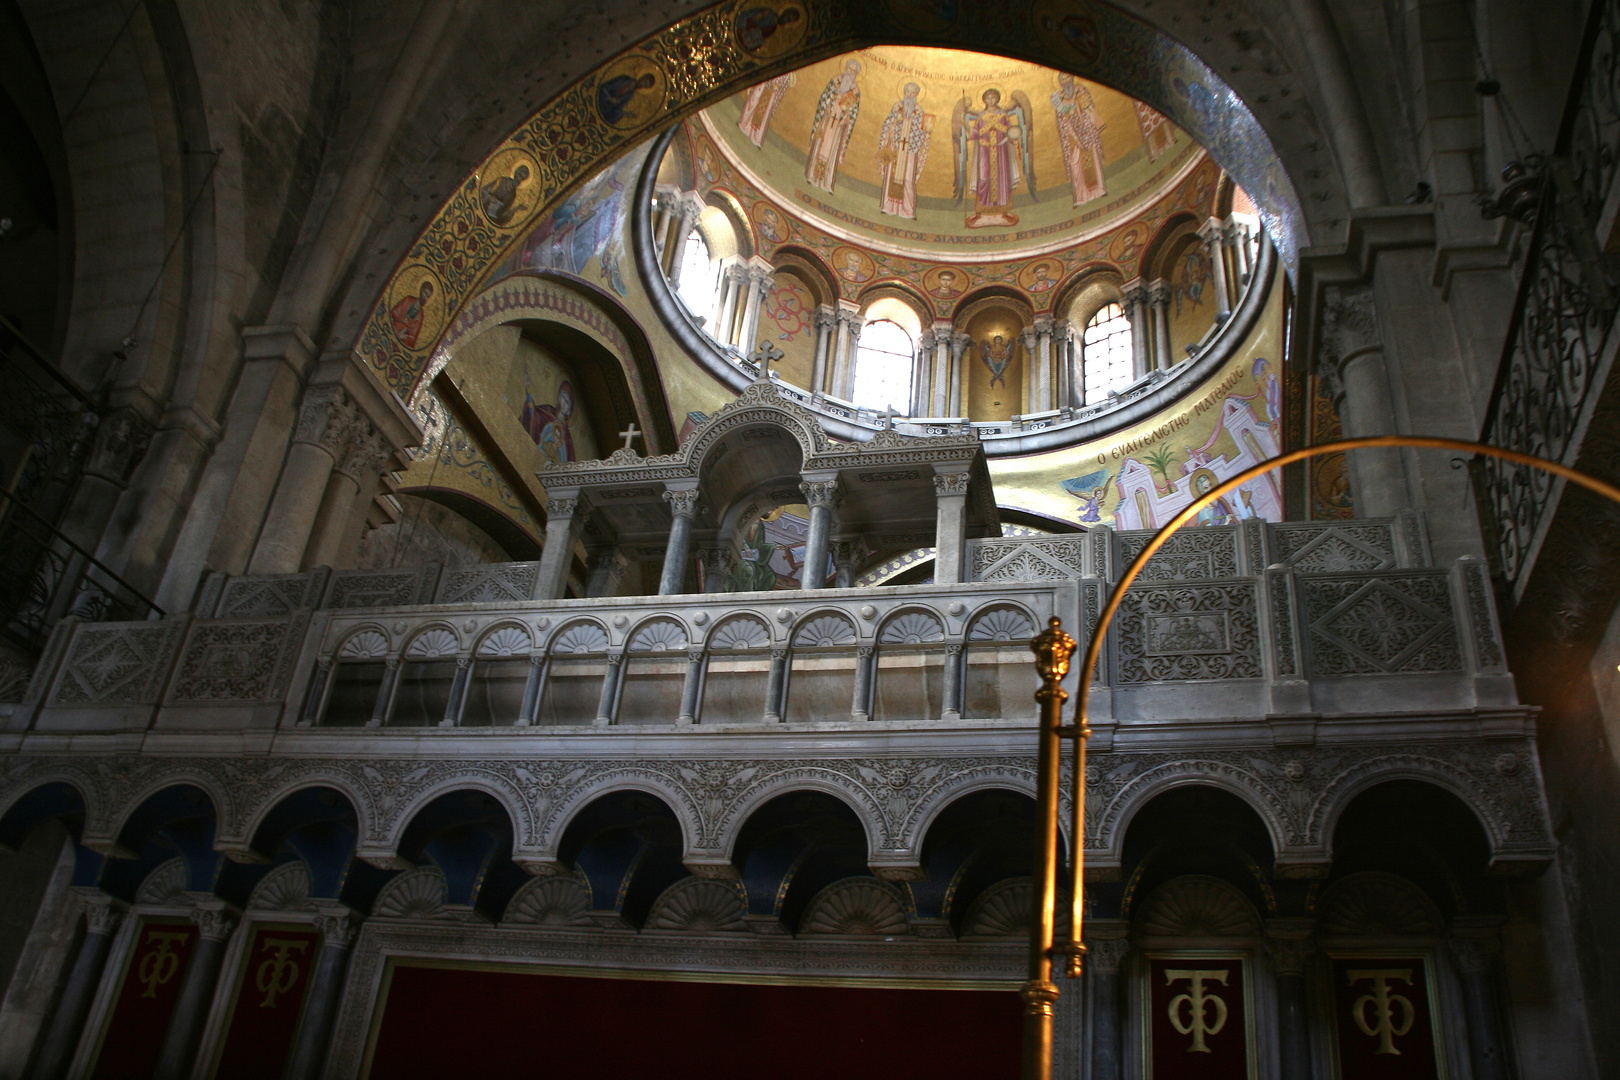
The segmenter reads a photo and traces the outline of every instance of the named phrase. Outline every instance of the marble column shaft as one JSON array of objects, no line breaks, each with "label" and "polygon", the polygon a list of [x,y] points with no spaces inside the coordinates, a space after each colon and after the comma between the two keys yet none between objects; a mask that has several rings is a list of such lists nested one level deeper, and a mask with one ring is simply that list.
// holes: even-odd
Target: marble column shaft
[{"label": "marble column shaft", "polygon": [[200,1038],[209,1013],[228,941],[237,921],[221,901],[205,901],[192,911],[192,919],[199,925],[199,936],[191,951],[172,1017],[153,1072],[154,1080],[184,1080],[189,1077]]},{"label": "marble column shaft", "polygon": [[[1349,438],[1396,433],[1397,423],[1379,325],[1370,289],[1328,288],[1322,307],[1322,342],[1319,360],[1330,388],[1335,387],[1343,434]],[[1357,516],[1386,517],[1412,505],[1403,459],[1398,449],[1362,449],[1348,454]]]},{"label": "marble column shaft", "polygon": [[837,319],[835,309],[827,305],[819,305],[813,314],[816,333],[810,389],[814,393],[828,393],[829,361]]},{"label": "marble column shaft", "polygon": [[322,945],[306,997],[303,1017],[289,1059],[286,1080],[316,1080],[322,1072],[348,960],[357,929],[358,917],[342,905],[330,904],[321,908],[316,915],[316,925],[322,935]]},{"label": "marble column shaft", "polygon": [[934,479],[937,512],[935,584],[955,584],[964,581],[964,557],[966,500],[969,484],[969,474],[965,472],[936,473]]},{"label": "marble column shaft", "polygon": [[547,522],[534,599],[549,600],[561,598],[566,590],[568,573],[572,560],[573,547],[583,529],[588,512],[588,503],[577,492],[564,496],[552,497],[547,504]]},{"label": "marble column shaft", "polygon": [[801,568],[801,589],[819,589],[825,586],[825,570],[835,510],[840,500],[839,481],[836,476],[830,479],[807,479],[798,486],[805,495],[810,514],[804,561]]},{"label": "marble column shaft", "polygon": [[1132,330],[1133,380],[1144,376],[1151,367],[1151,328],[1147,310],[1147,288],[1142,279],[1138,278],[1127,283],[1122,290],[1122,305]]},{"label": "marble column shaft", "polygon": [[662,497],[671,507],[672,525],[660,579],[658,595],[673,595],[683,592],[687,565],[690,559],[693,517],[698,508],[699,494],[696,488],[663,491]]},{"label": "marble column shaft", "polygon": [[336,385],[323,385],[306,390],[295,434],[247,572],[254,574],[294,573],[299,569],[340,448],[347,442],[359,420],[345,390]]},{"label": "marble column shaft", "polygon": [[65,1074],[80,1040],[89,1011],[102,978],[112,938],[124,914],[124,905],[107,894],[96,892],[84,899],[86,930],[80,943],[66,982],[58,999],[29,1074],[30,1080],[56,1080]]},{"label": "marble column shaft", "polygon": [[963,370],[963,357],[972,340],[966,332],[957,332],[952,334],[950,342],[949,387],[949,398],[945,415],[953,417],[966,416],[966,404],[963,400],[964,375]]},{"label": "marble column shaft", "polygon": [[1168,282],[1160,279],[1151,283],[1148,294],[1153,328],[1154,364],[1157,369],[1164,370],[1174,365],[1176,358],[1172,355],[1169,327],[1169,306],[1171,298],[1171,289]]},{"label": "marble column shaft", "polygon": [[1223,241],[1224,227],[1218,219],[1211,218],[1199,229],[1198,234],[1205,244],[1211,260],[1211,275],[1214,287],[1217,318],[1223,318],[1231,313],[1231,297],[1228,286],[1226,251]]}]

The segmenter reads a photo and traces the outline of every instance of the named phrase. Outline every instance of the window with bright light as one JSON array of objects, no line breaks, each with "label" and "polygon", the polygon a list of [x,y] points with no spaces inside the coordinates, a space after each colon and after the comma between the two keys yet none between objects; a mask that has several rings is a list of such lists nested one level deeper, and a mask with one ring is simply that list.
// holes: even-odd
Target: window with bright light
[{"label": "window with bright light", "polygon": [[912,335],[894,320],[880,319],[865,323],[858,342],[853,393],[853,404],[880,411],[891,409],[900,414],[910,414],[914,360],[914,345]]},{"label": "window with bright light", "polygon": [[1108,303],[1088,321],[1083,336],[1082,355],[1086,405],[1102,402],[1109,392],[1129,384],[1133,379],[1133,357],[1131,325],[1119,303]]},{"label": "window with bright light", "polygon": [[711,257],[708,244],[700,230],[694,227],[686,237],[680,254],[681,266],[677,293],[692,315],[704,318],[706,327],[713,321],[715,299],[717,298],[720,261]]}]

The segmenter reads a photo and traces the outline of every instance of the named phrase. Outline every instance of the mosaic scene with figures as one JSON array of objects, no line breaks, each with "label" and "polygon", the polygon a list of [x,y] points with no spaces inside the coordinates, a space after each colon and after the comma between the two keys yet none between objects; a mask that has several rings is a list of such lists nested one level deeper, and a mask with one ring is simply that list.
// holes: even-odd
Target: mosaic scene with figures
[{"label": "mosaic scene with figures", "polygon": [[1620,563],[1614,382],[1617,1],[1127,0],[686,0],[670,5],[493,0],[246,0],[220,5],[0,0],[0,545],[0,1080],[350,1080],[559,1072],[687,1078],[743,1064],[786,1080],[915,1076],[1089,1080],[1593,1080],[1620,1073],[1620,931],[1608,916],[1620,903]]}]

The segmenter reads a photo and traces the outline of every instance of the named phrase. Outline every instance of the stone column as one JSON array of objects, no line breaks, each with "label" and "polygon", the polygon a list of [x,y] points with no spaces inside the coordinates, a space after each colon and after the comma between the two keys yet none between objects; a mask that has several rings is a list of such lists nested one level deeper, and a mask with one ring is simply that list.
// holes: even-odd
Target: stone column
[{"label": "stone column", "polygon": [[1054,376],[1053,321],[1049,316],[1037,316],[1034,321],[1036,347],[1032,359],[1037,377],[1034,381],[1037,390],[1036,411],[1049,411],[1057,407],[1056,380]]},{"label": "stone column", "polygon": [[949,394],[946,415],[956,417],[966,415],[966,404],[963,399],[964,374],[963,369],[963,357],[972,340],[966,332],[955,332],[950,337]]},{"label": "stone column", "polygon": [[1310,937],[1312,926],[1310,919],[1277,919],[1269,921],[1266,931],[1266,949],[1271,959],[1276,982],[1279,1048],[1281,1076],[1309,1080],[1312,1074],[1307,1007],[1306,968],[1309,957],[1316,948]]},{"label": "stone column", "polygon": [[739,332],[738,343],[745,354],[752,353],[757,339],[759,318],[764,298],[773,285],[771,276],[773,269],[767,261],[757,259],[750,262],[747,268],[747,294]]},{"label": "stone column", "polygon": [[970,477],[966,471],[958,472],[936,472],[934,479],[937,511],[935,584],[956,584],[964,581],[964,559],[966,500]]},{"label": "stone column", "polygon": [[722,344],[737,344],[736,326],[741,301],[747,280],[747,268],[735,263],[724,268],[721,274],[721,302],[717,305],[713,337]]},{"label": "stone column", "polygon": [[950,415],[951,401],[951,351],[952,327],[950,321],[936,321],[929,332],[925,332],[923,339],[931,350],[928,366],[930,374],[925,411],[927,415],[942,417]]},{"label": "stone column", "polygon": [[339,453],[322,499],[301,568],[306,570],[316,566],[335,566],[349,554],[343,548],[361,492],[369,487],[373,498],[382,465],[390,451],[387,445],[368,421],[357,418],[355,428]]},{"label": "stone column", "polygon": [[701,649],[687,652],[687,665],[683,685],[682,699],[677,724],[688,725],[695,723],[700,702],[704,668],[705,654]]},{"label": "stone column", "polygon": [[[104,415],[95,429],[94,438],[68,512],[61,517],[60,526],[62,533],[86,551],[97,552],[109,522],[133,472],[144,456],[155,428],[131,406]],[[75,582],[89,565],[83,556],[62,544],[58,549],[68,563],[60,579],[61,584],[46,615],[45,625],[51,625],[67,613],[78,594]]]},{"label": "stone column", "polygon": [[101,981],[112,938],[126,911],[122,902],[94,888],[80,891],[87,926],[66,981],[29,1074],[31,1080],[55,1080],[65,1074],[80,1040],[88,1013]]},{"label": "stone column", "polygon": [[1132,329],[1133,379],[1143,377],[1151,367],[1151,325],[1147,310],[1147,285],[1141,278],[1135,278],[1125,284],[1122,290],[1122,306]]},{"label": "stone column", "polygon": [[1452,936],[1447,942],[1459,975],[1467,1021],[1469,1048],[1474,1080],[1508,1080],[1509,1070],[1501,1029],[1494,974],[1494,957],[1500,946],[1493,929],[1487,937],[1470,928],[1463,931],[1468,936]]},{"label": "stone column", "polygon": [[303,1017],[289,1059],[287,1080],[317,1080],[324,1066],[332,1027],[340,997],[346,965],[359,925],[359,916],[345,906],[334,902],[316,900],[318,905],[315,924],[322,937],[322,944],[306,997]]},{"label": "stone column", "polygon": [[1218,219],[1209,218],[1197,232],[1204,242],[1210,257],[1212,279],[1215,291],[1216,318],[1225,319],[1231,313],[1231,302],[1228,283],[1224,242],[1224,227]]},{"label": "stone column", "polygon": [[1085,976],[1090,982],[1092,1022],[1091,1041],[1091,1067],[1087,1080],[1124,1080],[1124,1030],[1120,971],[1131,949],[1122,925],[1118,929],[1109,928],[1107,937],[1086,938],[1087,949],[1083,966]]},{"label": "stone column", "polygon": [[1168,282],[1159,278],[1149,286],[1149,302],[1154,335],[1154,358],[1157,369],[1166,370],[1175,364],[1175,358],[1172,354],[1168,320],[1168,309],[1172,294]]},{"label": "stone column", "polygon": [[566,590],[568,571],[571,564],[573,547],[584,527],[589,511],[589,502],[574,489],[558,489],[558,494],[548,500],[546,534],[537,578],[534,600],[551,600],[561,598]]},{"label": "stone column", "polygon": [[704,569],[703,582],[703,592],[707,594],[724,592],[728,574],[727,548],[718,537],[713,547],[704,550],[701,554]]},{"label": "stone column", "polygon": [[620,550],[613,546],[603,546],[592,551],[588,562],[586,588],[586,597],[610,597],[615,595],[628,563]]},{"label": "stone column", "polygon": [[701,212],[703,205],[693,192],[682,195],[673,214],[673,229],[666,249],[667,273],[672,288],[678,288],[684,264],[683,258],[685,241]]},{"label": "stone column", "polygon": [[668,272],[667,259],[671,219],[679,190],[671,186],[658,186],[655,191],[654,201],[651,217],[651,232],[656,249],[666,273]]},{"label": "stone column", "polygon": [[1027,326],[1020,331],[1020,339],[1024,349],[1026,370],[1021,395],[1021,413],[1029,413],[1040,411],[1038,386],[1037,357],[1037,335],[1033,326]]},{"label": "stone column", "polygon": [[806,497],[810,515],[804,562],[801,568],[801,589],[820,589],[826,584],[824,575],[834,514],[841,499],[838,477],[815,479],[807,478],[798,486]]},{"label": "stone column", "polygon": [[1246,287],[1253,269],[1250,256],[1250,235],[1248,227],[1241,222],[1229,220],[1225,227],[1224,238],[1235,260],[1234,276],[1240,288]]},{"label": "stone column", "polygon": [[835,588],[849,588],[854,586],[856,564],[862,547],[860,540],[840,540],[832,543],[830,548],[835,568]]},{"label": "stone column", "polygon": [[696,487],[682,489],[666,489],[661,496],[671,507],[672,525],[660,579],[658,595],[673,595],[683,592],[686,569],[690,556],[693,519],[698,507],[699,493]]},{"label": "stone column", "polygon": [[937,373],[936,357],[937,349],[937,338],[932,328],[923,330],[919,336],[914,361],[914,374],[912,398],[909,411],[913,417],[934,416],[939,414],[933,411],[934,389]]},{"label": "stone column", "polygon": [[1055,371],[1055,408],[1071,408],[1081,404],[1076,396],[1077,374],[1074,362],[1074,334],[1070,323],[1066,320],[1054,320],[1052,327],[1052,338],[1053,364]]},{"label": "stone column", "polygon": [[172,1017],[153,1072],[154,1080],[185,1080],[190,1074],[199,1039],[208,1017],[227,943],[237,924],[237,919],[222,901],[209,899],[199,902],[192,912],[191,918],[199,925],[199,937],[191,953]]},{"label": "stone column", "polygon": [[810,390],[814,394],[823,394],[827,392],[827,382],[829,375],[829,361],[837,318],[834,307],[823,304],[815,308],[814,319],[816,334]]},{"label": "stone column", "polygon": [[947,645],[943,671],[942,704],[942,721],[953,722],[961,719],[961,681],[964,643],[952,642]]},{"label": "stone column", "polygon": [[315,519],[340,448],[347,442],[358,420],[348,393],[336,384],[308,388],[305,394],[297,428],[248,569],[249,574],[295,573],[301,565]]},{"label": "stone column", "polygon": [[864,322],[856,305],[848,301],[838,300],[835,316],[837,321],[836,332],[833,348],[831,379],[828,392],[831,396],[847,401],[851,395],[853,382],[853,361],[861,326]]},{"label": "stone column", "polygon": [[[1344,436],[1356,437],[1394,434],[1398,429],[1372,291],[1362,288],[1331,287],[1327,289],[1323,300],[1320,363],[1329,386],[1337,400]],[[1389,517],[1412,505],[1400,450],[1392,448],[1359,450],[1347,454],[1351,468],[1352,490],[1358,517]]]}]

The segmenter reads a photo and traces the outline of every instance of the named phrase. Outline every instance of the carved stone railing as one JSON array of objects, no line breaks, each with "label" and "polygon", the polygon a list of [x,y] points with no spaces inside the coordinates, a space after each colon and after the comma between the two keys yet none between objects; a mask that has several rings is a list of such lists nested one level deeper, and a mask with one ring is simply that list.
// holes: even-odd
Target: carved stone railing
[{"label": "carved stone railing", "polygon": [[[428,732],[480,728],[586,733],[630,726],[1029,724],[1034,714],[1028,639],[1054,614],[1085,644],[1112,583],[1150,534],[1101,529],[1088,534],[977,541],[970,553],[976,582],[958,585],[533,601],[519,598],[533,564],[239,578],[209,584],[195,614],[137,623],[61,624],[8,727],[42,732],[243,728]],[[1137,722],[1257,721],[1309,729],[1315,716],[1516,708],[1485,566],[1471,558],[1444,569],[1428,567],[1420,518],[1376,521],[1239,525],[1185,530],[1150,561],[1124,601],[1106,643],[1091,706],[1100,749],[1130,738]],[[408,603],[361,607],[358,603],[402,598]]]}]

